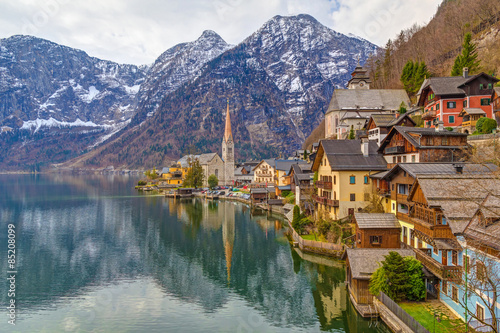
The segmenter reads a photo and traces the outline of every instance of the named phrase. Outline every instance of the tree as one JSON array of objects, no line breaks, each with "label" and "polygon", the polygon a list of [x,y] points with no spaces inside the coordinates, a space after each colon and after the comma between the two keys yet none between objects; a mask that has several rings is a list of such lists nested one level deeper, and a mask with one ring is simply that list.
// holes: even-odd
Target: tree
[{"label": "tree", "polygon": [[470,73],[472,74],[479,70],[480,66],[480,61],[477,59],[478,57],[476,46],[471,42],[471,33],[466,33],[464,37],[464,41],[462,45],[462,53],[457,56],[451,71],[451,76],[461,76],[463,72],[463,68],[467,67]]},{"label": "tree", "polygon": [[208,178],[207,183],[208,181],[208,185],[211,190],[218,186],[218,178],[213,174],[211,174]]},{"label": "tree", "polygon": [[431,74],[427,68],[425,62],[413,62],[413,60],[409,60],[404,67],[401,75],[400,79],[403,84],[404,88],[411,97],[416,95],[425,79],[431,76]]},{"label": "tree", "polygon": [[492,132],[493,130],[497,128],[497,123],[494,119],[483,117],[476,122],[476,128],[477,134],[488,134]]},{"label": "tree", "polygon": [[403,102],[402,101],[399,107],[399,111],[398,109],[399,114],[405,114],[407,111],[406,104]]},{"label": "tree", "polygon": [[146,177],[153,180],[158,178],[160,176],[158,176],[156,168],[154,166],[153,170],[147,170],[145,173]]},{"label": "tree", "polygon": [[203,170],[200,164],[198,159],[194,159],[194,160],[189,159],[189,166],[184,183],[184,187],[193,187],[197,188],[203,186],[204,176]]},{"label": "tree", "polygon": [[355,139],[355,133],[353,127],[353,125],[351,125],[351,128],[349,134],[348,139],[352,140]]},{"label": "tree", "polygon": [[308,150],[306,149],[304,150],[303,159],[307,161],[307,159],[309,155]]}]

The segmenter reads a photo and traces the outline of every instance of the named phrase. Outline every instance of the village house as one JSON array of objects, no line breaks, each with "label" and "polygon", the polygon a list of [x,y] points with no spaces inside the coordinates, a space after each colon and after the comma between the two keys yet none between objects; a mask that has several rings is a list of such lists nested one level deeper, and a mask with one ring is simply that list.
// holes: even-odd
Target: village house
[{"label": "village house", "polygon": [[366,70],[359,66],[352,72],[352,77],[348,84],[348,89],[335,89],[332,96],[330,103],[325,115],[325,138],[345,139],[349,133],[351,127],[355,130],[360,130],[364,128],[370,116],[376,114],[396,113],[402,104],[408,109],[410,105],[410,100],[405,90],[401,89],[396,90],[390,89],[370,89],[369,83],[371,82]]},{"label": "village house", "polygon": [[400,239],[401,227],[395,215],[391,213],[364,213],[354,212],[355,236],[355,244],[356,248],[400,248]]},{"label": "village house", "polygon": [[368,132],[368,139],[376,141],[379,146],[384,138],[386,137],[392,127],[397,126],[401,126],[414,127],[416,124],[414,120],[406,114],[400,116],[398,112],[394,114],[375,114],[371,116],[366,127]]},{"label": "village house", "polygon": [[253,183],[262,184],[274,184],[275,174],[275,168],[274,170],[275,163],[275,159],[273,158],[271,159],[265,159],[259,162],[252,170],[254,172]]},{"label": "village house", "polygon": [[281,195],[281,191],[290,191],[291,189],[289,173],[292,165],[304,165],[308,163],[303,160],[275,160],[275,168],[274,166],[275,173],[275,177],[274,182],[276,189],[276,195]]},{"label": "village house", "polygon": [[499,80],[487,74],[483,73],[471,76],[468,75],[468,69],[464,67],[463,76],[453,77],[432,77],[425,80],[417,94],[417,105],[424,108],[424,112],[422,116],[425,127],[436,127],[438,121],[442,121],[445,127],[457,127],[462,125],[462,120],[459,116],[460,112],[465,108],[478,108],[483,110],[487,118],[493,118],[493,108],[491,104],[491,98],[493,91],[493,87]]},{"label": "village house", "polygon": [[252,166],[248,165],[242,165],[244,166],[237,167],[234,174],[235,180],[235,185],[237,186],[249,184],[253,181],[254,173],[254,171],[252,171]]},{"label": "village house", "polygon": [[182,185],[183,182],[185,178],[187,172],[187,168],[183,168],[179,165],[175,165],[171,167],[166,167],[162,169],[160,181],[166,183],[167,186],[171,186],[173,187],[177,186]]},{"label": "village house", "polygon": [[336,220],[355,215],[355,211],[360,210],[366,206],[370,198],[371,189],[370,174],[388,169],[387,163],[381,154],[377,153],[378,146],[375,141],[349,140],[321,140],[319,148],[311,170],[318,173],[318,180],[316,184],[318,191],[314,198],[317,205],[316,213],[318,218],[324,216]]},{"label": "village house", "polygon": [[414,251],[407,249],[363,248],[348,249],[345,252],[343,258],[346,262],[346,279],[350,296],[352,303],[360,314],[364,317],[369,317],[378,314],[377,310],[373,305],[373,296],[369,290],[369,284],[372,274],[380,267],[382,262],[389,253],[393,251],[398,253],[404,257],[415,257]]},{"label": "village house", "polygon": [[[441,300],[446,306],[461,318],[465,319],[465,302],[472,308],[477,310],[482,317],[487,319],[488,313],[483,310],[491,307],[495,308],[498,300],[491,304],[491,299],[478,297],[481,293],[469,294],[465,298],[464,289],[464,279],[468,279],[469,289],[476,279],[481,279],[481,274],[486,274],[483,264],[473,260],[472,254],[477,258],[483,252],[483,257],[492,258],[494,267],[500,267],[498,253],[498,233],[500,214],[497,204],[500,191],[500,180],[490,173],[470,175],[464,173],[452,175],[434,175],[418,176],[407,199],[411,206],[409,217],[414,227],[415,236],[424,240],[426,244],[426,248],[414,249],[416,257],[431,272],[439,279],[439,288],[438,293]],[[471,270],[476,267],[476,274]],[[497,274],[494,278],[499,279]]]},{"label": "village house", "polygon": [[441,162],[452,162],[459,161],[463,158],[464,148],[468,148],[467,138],[467,134],[454,132],[443,129],[441,125],[435,129],[399,126],[395,126],[390,131],[381,144],[378,151],[383,154],[390,168],[400,162],[404,163]]},{"label": "village house", "polygon": [[311,195],[313,192],[313,177],[314,175],[311,169],[313,164],[292,164],[288,173],[288,176],[290,180],[290,189],[295,195],[295,204],[301,206],[301,201],[312,199]]},{"label": "village house", "polygon": [[477,121],[481,118],[486,117],[486,112],[480,108],[463,108],[463,109],[458,116],[463,119],[462,120],[460,131],[460,132],[465,133],[473,133],[476,129],[476,125]]}]

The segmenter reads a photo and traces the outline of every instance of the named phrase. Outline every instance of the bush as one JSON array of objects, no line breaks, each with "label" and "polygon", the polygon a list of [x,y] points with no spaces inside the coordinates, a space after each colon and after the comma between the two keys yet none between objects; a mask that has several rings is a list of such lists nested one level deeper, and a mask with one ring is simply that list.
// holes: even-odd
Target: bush
[{"label": "bush", "polygon": [[147,181],[141,180],[139,180],[138,183],[139,186],[142,186],[147,184]]}]

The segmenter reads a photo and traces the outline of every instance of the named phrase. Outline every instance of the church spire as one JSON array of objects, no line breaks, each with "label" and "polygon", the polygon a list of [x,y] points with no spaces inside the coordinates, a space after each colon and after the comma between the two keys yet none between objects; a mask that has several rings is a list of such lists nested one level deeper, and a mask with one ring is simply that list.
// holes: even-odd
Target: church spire
[{"label": "church spire", "polygon": [[229,107],[229,99],[227,99],[227,107],[226,118],[225,127],[224,140],[225,142],[232,141],[233,141],[232,135],[230,118]]}]

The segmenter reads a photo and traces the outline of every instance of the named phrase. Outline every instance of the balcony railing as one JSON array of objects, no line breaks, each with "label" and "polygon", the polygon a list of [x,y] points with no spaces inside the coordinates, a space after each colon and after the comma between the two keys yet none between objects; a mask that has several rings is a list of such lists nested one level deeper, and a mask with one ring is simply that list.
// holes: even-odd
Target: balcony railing
[{"label": "balcony railing", "polygon": [[429,110],[431,111],[424,112],[422,116],[422,119],[431,119],[436,117],[437,113],[437,111],[435,110]]},{"label": "balcony railing", "polygon": [[321,197],[314,195],[313,198],[316,203],[332,207],[339,207],[339,200],[334,200],[323,197]]},{"label": "balcony railing", "polygon": [[411,223],[413,223],[412,219],[407,215],[409,214],[400,213],[402,212],[397,212],[397,216],[398,220],[400,220],[404,222]]},{"label": "balcony railing", "polygon": [[332,189],[332,182],[326,181],[317,181],[316,184],[318,188],[323,189],[328,189],[326,190]]},{"label": "balcony railing", "polygon": [[404,153],[405,151],[405,147],[403,146],[392,146],[394,147],[389,147],[385,148],[385,154],[400,153]]},{"label": "balcony railing", "polygon": [[436,260],[429,256],[419,249],[413,248],[416,255],[416,259],[422,262],[425,267],[441,280],[452,281],[452,282],[461,283],[462,279],[462,266],[449,266],[443,265]]}]

